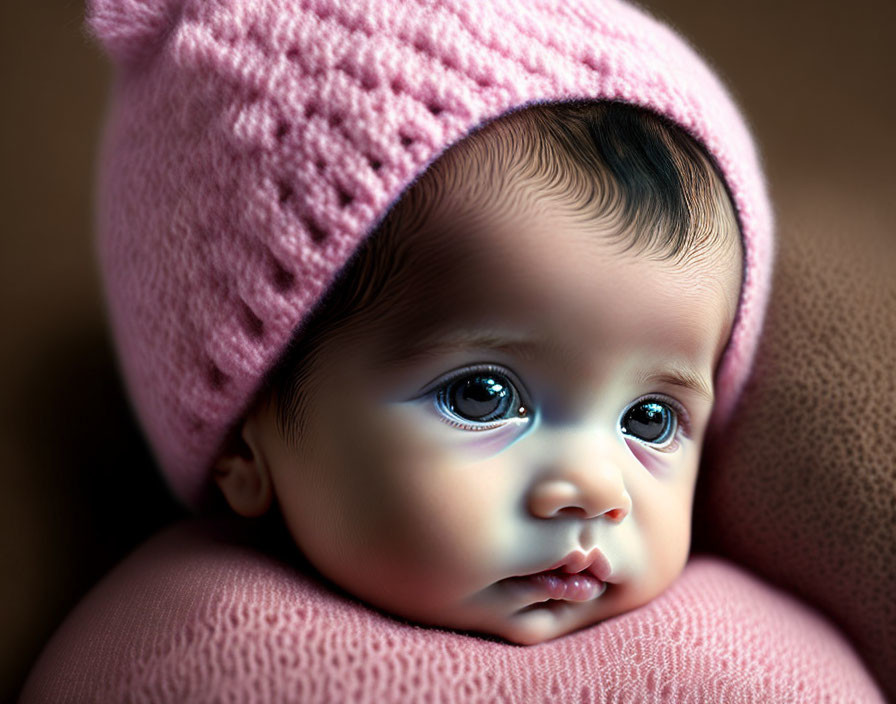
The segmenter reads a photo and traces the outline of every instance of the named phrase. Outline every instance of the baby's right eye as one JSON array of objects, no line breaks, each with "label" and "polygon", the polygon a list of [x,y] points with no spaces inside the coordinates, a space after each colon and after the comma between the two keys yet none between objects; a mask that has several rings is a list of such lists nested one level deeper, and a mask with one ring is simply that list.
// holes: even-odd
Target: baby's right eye
[{"label": "baby's right eye", "polygon": [[478,366],[455,371],[433,388],[434,405],[446,422],[462,429],[475,431],[488,430],[502,426],[512,421],[528,421],[532,414],[520,385],[513,378],[512,372],[493,365]]}]

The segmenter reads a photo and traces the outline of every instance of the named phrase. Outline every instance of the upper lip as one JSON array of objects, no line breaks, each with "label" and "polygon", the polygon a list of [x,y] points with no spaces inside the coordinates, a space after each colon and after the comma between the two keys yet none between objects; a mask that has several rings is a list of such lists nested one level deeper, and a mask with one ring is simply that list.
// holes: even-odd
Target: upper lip
[{"label": "upper lip", "polygon": [[544,571],[561,570],[570,574],[586,572],[603,582],[609,581],[612,571],[609,561],[598,548],[594,547],[586,553],[581,550],[573,551]]}]

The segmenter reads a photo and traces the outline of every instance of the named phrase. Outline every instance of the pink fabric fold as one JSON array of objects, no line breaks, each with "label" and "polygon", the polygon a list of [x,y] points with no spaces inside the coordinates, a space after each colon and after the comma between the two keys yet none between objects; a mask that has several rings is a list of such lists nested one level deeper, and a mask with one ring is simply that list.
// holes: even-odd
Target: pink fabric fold
[{"label": "pink fabric fold", "polygon": [[60,627],[34,668],[21,698],[23,704],[42,702],[459,702],[884,702],[883,697],[846,639],[825,619],[791,597],[718,558],[694,557],[679,580],[664,595],[638,610],[559,639],[529,647],[404,623],[331,591],[326,585],[281,561],[219,535],[207,523],[191,522],[175,526],[143,545],[99,584]]}]

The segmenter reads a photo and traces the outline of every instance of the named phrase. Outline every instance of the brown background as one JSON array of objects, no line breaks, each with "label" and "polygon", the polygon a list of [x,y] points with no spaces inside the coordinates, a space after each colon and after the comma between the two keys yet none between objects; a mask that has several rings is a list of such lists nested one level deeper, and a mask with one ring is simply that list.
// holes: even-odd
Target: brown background
[{"label": "brown background", "polygon": [[[86,589],[137,542],[178,513],[155,474],[120,390],[106,333],[90,235],[92,173],[109,67],[81,30],[82,3],[72,0],[5,0],[0,11],[0,85],[6,86],[0,121],[2,140],[2,209],[8,219],[0,239],[0,320],[3,332],[0,367],[0,701],[12,698],[45,640]],[[844,246],[871,249],[888,266],[896,262],[896,129],[896,66],[891,33],[896,23],[896,4],[889,0],[709,3],[704,0],[652,0],[644,5],[689,37],[726,80],[752,126],[764,156],[783,248],[793,233],[819,233],[819,243],[837,240]]]}]

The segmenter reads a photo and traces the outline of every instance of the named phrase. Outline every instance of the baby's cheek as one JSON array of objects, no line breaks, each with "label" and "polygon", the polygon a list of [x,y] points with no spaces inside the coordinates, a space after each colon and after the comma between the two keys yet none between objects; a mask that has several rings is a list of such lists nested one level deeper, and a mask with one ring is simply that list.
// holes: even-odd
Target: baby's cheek
[{"label": "baby's cheek", "polygon": [[668,477],[672,469],[670,465],[669,458],[664,458],[654,451],[649,450],[636,440],[630,438],[626,438],[625,442],[633,455],[644,468],[653,475],[659,477]]},{"label": "baby's cheek", "polygon": [[685,564],[689,550],[693,488],[696,474],[696,461],[692,454],[681,454],[678,463],[670,462],[661,474],[645,470],[628,473],[626,485],[632,499],[632,511],[620,528],[620,541],[616,546],[626,554],[626,559],[621,562],[625,571],[622,591],[626,593],[619,605],[623,610],[640,606],[664,591],[679,575]]},{"label": "baby's cheek", "polygon": [[647,568],[641,580],[642,587],[651,597],[660,593],[675,580],[683,568],[689,552],[691,519],[690,510],[690,499],[671,491],[654,505],[652,511],[642,512],[642,532],[644,539]]},{"label": "baby's cheek", "polygon": [[414,441],[408,436],[402,452],[394,454],[384,474],[388,474],[388,492],[394,507],[394,520],[401,521],[403,529],[407,529],[406,540],[416,547],[421,558],[437,571],[446,570],[458,571],[464,566],[487,560],[491,538],[489,534],[498,517],[500,490],[493,477],[479,467],[458,462],[455,454],[443,445]]},{"label": "baby's cheek", "polygon": [[500,508],[495,503],[501,492],[494,479],[474,466],[460,461],[441,435],[441,428],[432,433],[422,429],[411,408],[383,410],[384,421],[365,445],[367,449],[348,460],[363,466],[366,477],[362,496],[374,506],[368,509],[368,531],[377,541],[377,552],[392,564],[395,572],[404,574],[411,582],[428,581],[427,588],[445,592],[462,589],[482,567],[495,560],[494,540]]}]

